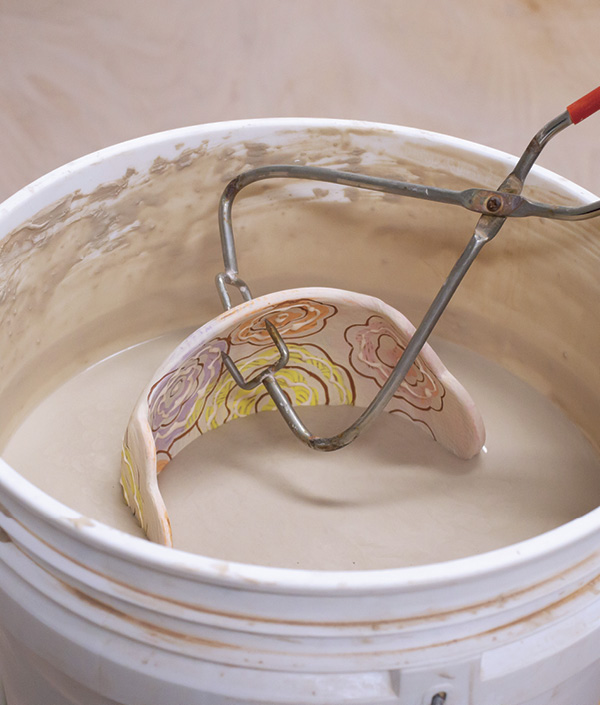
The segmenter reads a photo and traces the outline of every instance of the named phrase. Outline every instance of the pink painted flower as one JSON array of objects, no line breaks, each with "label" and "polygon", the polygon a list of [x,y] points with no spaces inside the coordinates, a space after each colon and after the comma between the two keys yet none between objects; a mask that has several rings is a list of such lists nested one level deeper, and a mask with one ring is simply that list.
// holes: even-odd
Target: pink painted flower
[{"label": "pink painted flower", "polygon": [[[345,332],[345,338],[351,348],[349,358],[351,366],[359,375],[373,380],[381,388],[387,380],[404,351],[409,338],[391,323],[378,315],[372,315],[365,324],[351,325]],[[418,408],[439,410],[443,407],[444,387],[419,356],[410,369],[400,387],[394,396],[405,400],[410,404]]]}]

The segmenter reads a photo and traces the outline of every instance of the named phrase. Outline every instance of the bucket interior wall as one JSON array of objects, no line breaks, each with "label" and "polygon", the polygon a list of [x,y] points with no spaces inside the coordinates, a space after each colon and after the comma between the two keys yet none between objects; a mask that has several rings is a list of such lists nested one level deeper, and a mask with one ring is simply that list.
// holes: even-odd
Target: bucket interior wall
[{"label": "bucket interior wall", "polygon": [[[248,167],[271,163],[309,163],[455,188],[498,185],[511,165],[502,155],[481,157],[457,147],[430,146],[427,139],[400,139],[392,132],[354,129],[296,128],[237,141],[229,132],[196,145],[166,145],[163,154],[138,155],[126,169],[122,158],[111,170],[120,174],[89,191],[77,189],[60,196],[4,237],[0,250],[0,426],[4,442],[24,415],[53,387],[76,371],[105,355],[168,330],[201,324],[222,311],[213,280],[222,267],[216,212],[219,196],[228,180]],[[243,192],[233,209],[240,271],[255,295],[298,286],[335,286],[379,296],[417,323],[469,238],[478,216],[457,208],[326,184],[280,180],[254,185]],[[595,362],[600,343],[600,328],[596,323],[599,298],[596,272],[599,252],[595,222],[563,223],[534,219],[512,219],[481,254],[438,326],[437,334],[480,353],[519,375],[562,407],[598,447],[599,442],[600,370]],[[537,200],[573,203],[572,191],[547,182],[543,172],[532,175],[526,194]]]}]

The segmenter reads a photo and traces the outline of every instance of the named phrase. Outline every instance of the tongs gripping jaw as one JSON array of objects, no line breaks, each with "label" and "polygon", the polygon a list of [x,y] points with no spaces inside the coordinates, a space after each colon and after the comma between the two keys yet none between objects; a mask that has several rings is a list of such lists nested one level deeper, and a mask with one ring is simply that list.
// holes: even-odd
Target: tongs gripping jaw
[{"label": "tongs gripping jaw", "polygon": [[227,353],[223,352],[221,356],[226,367],[239,387],[247,391],[252,390],[260,384],[265,383],[266,377],[272,377],[274,373],[282,369],[287,365],[290,356],[289,350],[277,328],[266,318],[264,322],[268,333],[275,344],[279,352],[279,360],[273,365],[271,365],[247,381],[245,381],[241,373],[235,363]]}]

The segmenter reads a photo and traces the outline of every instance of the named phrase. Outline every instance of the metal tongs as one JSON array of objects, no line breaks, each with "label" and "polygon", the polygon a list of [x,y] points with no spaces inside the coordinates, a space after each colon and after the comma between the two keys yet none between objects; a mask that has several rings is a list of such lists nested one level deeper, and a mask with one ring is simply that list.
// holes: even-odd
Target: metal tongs
[{"label": "metal tongs", "polygon": [[276,378],[276,373],[287,365],[290,351],[277,329],[269,320],[265,321],[267,329],[280,354],[278,362],[245,381],[234,361],[226,353],[222,353],[223,361],[234,380],[242,389],[249,390],[263,384],[281,414],[295,435],[311,448],[324,451],[336,450],[350,444],[380,415],[403,381],[472,263],[484,246],[496,236],[508,217],[538,217],[563,220],[582,220],[600,215],[600,200],[578,207],[555,206],[531,201],[520,195],[526,178],[539,155],[550,139],[570,125],[577,124],[600,109],[600,86],[571,105],[562,113],[542,127],[529,144],[513,170],[504,180],[496,191],[476,188],[456,191],[318,167],[286,165],[264,166],[244,172],[229,182],[222,195],[219,210],[219,224],[225,271],[216,276],[217,288],[225,309],[233,307],[226,285],[237,287],[246,302],[253,298],[247,283],[239,277],[232,224],[232,208],[234,199],[243,188],[255,182],[273,178],[294,178],[320,181],[456,205],[481,214],[471,238],[446,279],[389,377],[370,404],[349,428],[332,437],[317,437],[302,422]]}]

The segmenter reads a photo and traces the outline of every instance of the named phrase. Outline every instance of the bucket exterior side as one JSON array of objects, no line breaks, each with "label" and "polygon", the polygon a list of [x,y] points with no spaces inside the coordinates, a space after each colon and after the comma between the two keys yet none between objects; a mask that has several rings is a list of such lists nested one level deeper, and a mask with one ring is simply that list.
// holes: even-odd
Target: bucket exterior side
[{"label": "bucket exterior side", "polygon": [[[554,705],[571,705],[573,692],[566,684],[580,685],[582,671],[593,685],[583,703],[594,703],[600,678],[598,652],[600,613],[596,584],[548,610],[487,634],[440,644],[430,643],[419,648],[408,646],[403,632],[381,636],[375,628],[370,637],[345,636],[342,629],[325,637],[271,637],[250,632],[216,629],[178,619],[176,628],[165,628],[162,614],[147,615],[149,621],[134,619],[109,605],[110,598],[64,584],[26,556],[14,555],[20,548],[4,543],[2,547],[0,606],[4,631],[0,644],[4,677],[9,693],[22,682],[39,681],[31,700],[14,697],[16,702],[34,703],[56,687],[56,705],[68,702],[89,703],[158,703],[167,701],[212,704],[281,702],[294,703],[419,703],[432,690],[447,692],[455,703],[469,702],[487,704],[542,702],[540,692]],[[434,628],[424,635],[436,639]]]},{"label": "bucket exterior side", "polygon": [[[167,702],[221,705],[228,703],[395,703],[429,705],[435,693],[447,692],[447,705],[596,705],[600,696],[600,519],[597,511],[548,534],[497,552],[450,563],[398,570],[344,573],[279,570],[224,562],[166,549],[120,533],[78,514],[45,495],[0,461],[0,663],[10,705],[33,705],[41,700],[50,705],[119,703],[152,705]],[[413,130],[339,121],[247,121],[188,129],[142,139],[101,152],[44,178],[32,190],[19,193],[0,208],[3,233],[34,217],[37,212],[78,189],[87,194],[132,168],[131,183],[142,178],[156,161],[199,150],[204,155],[234,141],[255,141],[288,147],[310,138],[311,131],[329,129],[355,136],[375,152],[395,143],[419,159],[430,153],[433,163],[449,144],[474,163],[482,160],[500,172],[513,162],[511,157],[474,145]],[[567,192],[574,201],[586,202],[590,195],[541,169],[533,175],[536,182]]]}]

